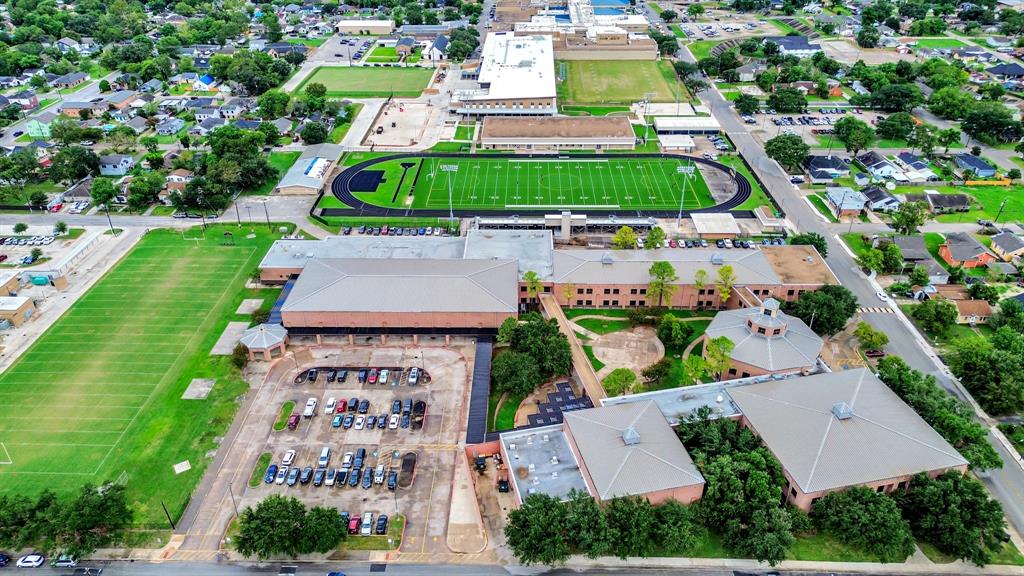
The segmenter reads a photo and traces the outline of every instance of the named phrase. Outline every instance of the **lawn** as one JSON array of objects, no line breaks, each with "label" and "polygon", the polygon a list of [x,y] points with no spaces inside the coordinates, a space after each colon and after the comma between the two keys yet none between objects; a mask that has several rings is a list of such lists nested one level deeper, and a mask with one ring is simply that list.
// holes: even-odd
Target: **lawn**
[{"label": "lawn", "polygon": [[326,42],[327,38],[290,38],[285,40],[288,44],[301,44],[307,46],[314,47],[318,47],[322,45]]},{"label": "lawn", "polygon": [[268,452],[264,452],[259,457],[254,467],[249,480],[248,485],[253,488],[257,487],[263,483],[263,479],[270,464],[272,454]]},{"label": "lawn", "polygon": [[[402,57],[397,52],[396,47],[388,47],[378,46],[371,51],[366,58],[366,62],[371,63],[397,63],[402,61]],[[419,62],[421,58],[419,51],[417,50],[407,57],[406,62],[411,63]]]},{"label": "lawn", "polygon": [[769,23],[777,28],[785,35],[792,33],[800,34],[801,33],[788,24],[777,19],[769,19]]},{"label": "lawn", "polygon": [[621,114],[628,113],[631,107],[627,106],[588,106],[566,105],[560,105],[561,112],[565,115],[570,116],[603,116],[615,113]]},{"label": "lawn", "polygon": [[722,42],[721,40],[700,40],[689,43],[687,47],[693,56],[695,60],[699,61],[710,56],[712,49],[718,44]]},{"label": "lawn", "polygon": [[[935,189],[942,193],[965,193],[974,198],[975,204],[970,211],[936,215],[935,219],[940,222],[962,222],[969,223],[980,219],[997,220],[1003,223],[1024,220],[1024,185],[1016,185],[1007,187],[992,186],[958,187],[937,187],[933,186],[911,187],[898,187],[899,193],[913,193],[925,189]],[[1005,200],[1005,204],[1000,213],[1000,204]]]},{"label": "lawn", "polygon": [[563,80],[558,84],[558,98],[568,104],[626,104],[642,100],[644,93],[653,93],[652,102],[672,102],[689,99],[684,88],[677,78],[670,62],[663,60],[653,61],[561,61],[557,63],[558,70],[564,70]]},{"label": "lawn", "polygon": [[501,393],[492,388],[489,400],[489,406],[487,423],[488,431],[501,431],[513,429],[515,425],[515,414],[525,397],[520,395],[507,395],[499,408],[498,403],[502,396]]},{"label": "lawn", "polygon": [[767,206],[772,207],[772,203],[765,191],[762,188],[738,155],[732,154],[725,154],[718,157],[718,162],[732,168],[745,177],[750,184],[752,189],[750,198],[739,206],[737,210],[751,210],[760,206]]},{"label": "lawn", "polygon": [[916,41],[918,47],[922,48],[937,49],[946,49],[963,48],[968,46],[967,44],[959,40],[952,38],[918,38]]},{"label": "lawn", "polygon": [[287,421],[296,406],[296,402],[292,400],[288,400],[282,404],[278,417],[273,426],[273,430],[278,431],[282,431],[286,427]]},{"label": "lawn", "polygon": [[398,514],[394,515],[389,515],[388,535],[375,535],[371,536],[351,535],[345,538],[339,546],[339,549],[344,551],[359,550],[395,550],[399,547],[404,529],[404,516]]},{"label": "lawn", "polygon": [[317,69],[298,86],[294,93],[300,94],[307,83],[314,82],[323,84],[327,89],[327,96],[333,98],[364,98],[393,96],[418,98],[426,87],[433,73],[431,69],[416,67],[322,67]]},{"label": "lawn", "polygon": [[339,121],[329,134],[328,141],[339,145],[347,134],[354,120],[358,115],[364,105],[360,103],[351,104],[350,116],[343,121]]},{"label": "lawn", "polygon": [[245,194],[254,195],[269,195],[273,190],[284,175],[295,163],[301,154],[301,152],[295,151],[287,152],[271,152],[269,155],[269,164],[278,170],[278,177],[270,179],[259,188]]},{"label": "lawn", "polygon": [[601,361],[595,356],[593,351],[593,347],[588,345],[583,345],[582,347],[584,352],[588,358],[595,372],[599,371],[606,365]]},{"label": "lawn", "polygon": [[475,125],[469,124],[471,125],[458,125],[454,136],[454,140],[463,141],[472,141],[474,137],[475,129]]},{"label": "lawn", "polygon": [[[0,378],[0,442],[8,465],[0,465],[0,494],[34,495],[46,488],[63,495],[77,491],[82,484],[118,480],[125,482],[137,523],[142,526],[166,526],[162,502],[174,518],[179,517],[210,460],[205,455],[217,446],[215,439],[225,433],[239,405],[237,399],[249,388],[227,356],[209,356],[209,352],[243,299],[255,292],[242,287],[277,234],[258,228],[243,234],[234,227],[215,227],[204,237],[202,230],[150,230],[128,254],[47,330]],[[193,378],[213,378],[217,382],[205,400],[180,399]],[[222,245],[222,231],[235,231],[234,246]],[[172,466],[188,461],[190,469],[177,475]],[[52,406],[74,407],[57,414]]]},{"label": "lawn", "polygon": [[838,222],[837,218],[833,215],[831,210],[827,206],[824,199],[819,194],[811,194],[807,196],[807,198],[817,211],[831,223],[836,223]]},{"label": "lawn", "polygon": [[692,177],[678,172],[676,168],[693,162],[682,157],[644,158],[536,158],[478,155],[453,158],[401,158],[370,165],[357,178],[365,176],[383,177],[372,191],[355,192],[356,196],[369,203],[386,207],[447,209],[451,190],[454,208],[494,210],[523,208],[678,209],[682,185],[687,185],[684,206],[688,208],[706,207],[715,204],[698,170]]},{"label": "lawn", "polygon": [[606,320],[594,318],[586,318],[575,321],[577,325],[591,332],[601,335],[607,334],[618,331],[629,329],[631,326],[630,322],[623,320]]}]

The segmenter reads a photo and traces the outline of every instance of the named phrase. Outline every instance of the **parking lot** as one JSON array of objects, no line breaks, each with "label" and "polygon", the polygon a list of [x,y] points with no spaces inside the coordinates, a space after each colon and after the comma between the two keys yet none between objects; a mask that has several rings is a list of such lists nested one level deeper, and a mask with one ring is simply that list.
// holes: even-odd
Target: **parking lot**
[{"label": "parking lot", "polygon": [[310,63],[345,63],[356,62],[365,57],[368,51],[365,47],[370,48],[375,39],[366,36],[332,35],[307,58]]},{"label": "parking lot", "polygon": [[[834,108],[810,107],[807,114],[775,114],[770,110],[743,120],[750,125],[750,132],[764,142],[779,135],[788,134],[798,134],[810,147],[825,147],[829,136],[834,132],[834,124],[846,116],[853,116],[873,126],[878,117],[885,115],[872,111],[852,107]],[[833,139],[833,147],[841,147],[841,143]]]},{"label": "parking lot", "polygon": [[[272,454],[272,464],[280,466],[287,452],[295,451],[290,469],[299,469],[299,477],[290,487],[288,479],[247,489],[238,505],[250,505],[270,494],[293,495],[309,505],[331,506],[352,516],[403,514],[406,520],[402,551],[421,552],[446,552],[444,538],[455,458],[463,418],[463,409],[469,374],[464,352],[472,355],[472,348],[382,346],[318,348],[316,359],[288,372],[277,384],[271,405],[264,406],[262,420],[267,431],[265,451]],[[299,414],[297,425],[274,433],[272,427],[286,401],[296,402],[293,412]],[[346,379],[328,382],[328,371],[346,369]],[[410,369],[416,367],[421,373],[415,385],[409,385]],[[316,407],[308,417],[302,415],[310,398],[316,400]],[[326,469],[336,469],[334,486],[327,486]],[[304,378],[309,368],[319,369],[315,382]],[[330,448],[329,463],[320,467],[323,448]],[[378,382],[370,383],[370,369],[377,369]],[[388,370],[387,383],[379,381],[383,368]],[[353,398],[358,399],[356,410],[349,410]],[[383,414],[387,424],[382,428],[377,424]],[[360,382],[359,371],[364,370],[367,380]],[[332,398],[336,401],[332,410],[326,410]],[[367,425],[371,415],[375,420],[373,428]],[[362,429],[356,422],[362,417]],[[395,489],[389,489],[389,478]]]}]

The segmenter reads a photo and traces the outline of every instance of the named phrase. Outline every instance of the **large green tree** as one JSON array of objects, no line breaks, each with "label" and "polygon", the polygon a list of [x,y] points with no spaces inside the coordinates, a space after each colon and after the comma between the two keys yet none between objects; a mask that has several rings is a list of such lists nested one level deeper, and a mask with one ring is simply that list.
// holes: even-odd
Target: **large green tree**
[{"label": "large green tree", "polygon": [[842,330],[857,311],[858,305],[856,296],[846,288],[840,285],[825,285],[817,290],[806,292],[798,297],[796,301],[784,305],[787,312],[802,319],[806,323],[817,333],[821,335],[830,336]]},{"label": "large green tree", "polygon": [[491,379],[496,391],[517,396],[524,396],[532,391],[545,380],[540,373],[536,360],[530,354],[508,350],[495,357],[491,366]]},{"label": "large green tree", "polygon": [[875,132],[868,124],[853,116],[845,116],[835,123],[835,134],[836,138],[843,142],[847,151],[855,155],[860,151],[870,148],[875,138]]},{"label": "large green tree", "polygon": [[671,262],[665,261],[655,261],[649,268],[650,281],[648,285],[648,295],[657,299],[657,305],[662,306],[667,298],[670,302],[672,296],[678,287],[676,283],[679,278]]},{"label": "large green tree", "polygon": [[814,232],[810,232],[791,235],[788,242],[793,245],[809,245],[814,247],[823,258],[828,256],[828,246],[825,237],[818,233]]},{"label": "large green tree", "polygon": [[891,224],[898,234],[909,235],[915,234],[920,226],[924,224],[928,216],[928,210],[926,206],[923,202],[905,202],[900,204],[899,208],[890,215],[891,219]]},{"label": "large green tree", "polygon": [[532,356],[537,364],[540,375],[544,380],[554,376],[568,374],[571,362],[571,354],[567,337],[559,331],[557,323],[553,320],[546,320],[537,313],[529,313],[521,316],[520,321],[513,330],[510,340],[511,349],[515,352],[520,352]]},{"label": "large green tree", "polygon": [[611,553],[613,537],[607,517],[597,500],[584,491],[573,490],[565,504],[566,512],[566,533],[569,539],[571,547],[591,558],[596,558]]},{"label": "large green tree", "polygon": [[802,164],[807,157],[810,149],[800,136],[795,134],[784,134],[773,138],[767,141],[764,147],[766,155],[775,160],[786,170],[791,172],[800,171]]},{"label": "large green tree", "polygon": [[952,302],[945,300],[936,300],[932,299],[917,304],[911,310],[911,315],[921,326],[927,332],[934,335],[944,335],[952,325],[956,323],[958,316],[957,308]]},{"label": "large green tree", "polygon": [[900,509],[895,500],[887,495],[865,487],[855,487],[829,494],[817,501],[812,508],[812,517],[819,527],[835,536],[837,540],[853,546],[877,557],[880,562],[902,562],[914,552],[915,544],[909,525],[902,517]]},{"label": "large green tree", "polygon": [[563,563],[568,558],[572,551],[568,541],[569,520],[566,507],[562,506],[558,499],[542,493],[528,495],[520,507],[509,512],[504,534],[508,545],[520,563],[552,565]]},{"label": "large green tree", "polygon": [[334,550],[347,535],[347,529],[336,509],[328,507],[317,507],[307,510],[304,504],[294,497],[272,495],[263,499],[254,507],[245,507],[239,518],[239,532],[234,543],[238,552],[247,557],[256,557],[263,560],[276,555],[296,556],[315,552],[324,553]]}]

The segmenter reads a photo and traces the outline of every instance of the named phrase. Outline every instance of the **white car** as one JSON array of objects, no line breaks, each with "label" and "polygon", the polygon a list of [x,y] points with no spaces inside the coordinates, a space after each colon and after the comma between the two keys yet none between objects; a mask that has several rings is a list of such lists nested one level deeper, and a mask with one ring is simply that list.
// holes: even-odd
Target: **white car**
[{"label": "white car", "polygon": [[387,385],[388,379],[390,372],[388,369],[382,369],[379,374],[378,383],[382,385]]},{"label": "white car", "polygon": [[354,453],[350,451],[344,453],[342,463],[342,468],[344,469],[351,468],[354,457]]},{"label": "white car", "polygon": [[274,483],[277,485],[284,485],[290,466],[282,465],[278,470],[277,474],[276,474]]},{"label": "white car", "polygon": [[388,428],[392,430],[397,430],[399,423],[399,414],[392,414],[389,419],[388,424]]},{"label": "white car", "polygon": [[284,456],[282,460],[282,466],[289,466],[293,464],[296,455],[296,451],[292,449],[287,451]]},{"label": "white car", "polygon": [[366,417],[360,414],[355,420],[354,427],[357,430],[361,430],[364,428]]},{"label": "white car", "polygon": [[419,367],[412,367],[409,372],[408,379],[408,384],[411,386],[416,385],[419,375]]},{"label": "white car", "polygon": [[317,398],[308,398],[303,414],[304,417],[309,418],[314,415],[317,404]]},{"label": "white car", "polygon": [[329,415],[334,413],[336,405],[336,401],[335,397],[329,397],[325,403],[324,412],[325,415]]},{"label": "white car", "polygon": [[888,301],[889,297],[883,292],[880,291],[876,293],[876,295],[879,299],[880,300],[884,301]]},{"label": "white car", "polygon": [[22,557],[17,561],[16,566],[20,568],[34,568],[42,566],[45,562],[45,555],[34,553]]}]

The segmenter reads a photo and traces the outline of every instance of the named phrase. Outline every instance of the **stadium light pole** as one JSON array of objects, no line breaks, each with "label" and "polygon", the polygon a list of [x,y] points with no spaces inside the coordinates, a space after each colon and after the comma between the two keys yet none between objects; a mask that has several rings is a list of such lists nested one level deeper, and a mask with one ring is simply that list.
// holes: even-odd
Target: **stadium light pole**
[{"label": "stadium light pole", "polygon": [[644,94],[644,117],[643,119],[645,126],[644,144],[646,144],[648,139],[649,131],[649,125],[647,119],[649,112],[649,106],[653,97],[657,94],[653,92],[649,92]]},{"label": "stadium light pole", "polygon": [[449,197],[450,220],[454,222],[453,203],[452,174],[458,172],[458,164],[441,164],[439,167],[441,171],[446,172],[447,174]]},{"label": "stadium light pole", "polygon": [[683,165],[677,166],[677,173],[684,175],[684,181],[681,190],[681,196],[679,210],[677,217],[676,225],[677,233],[680,228],[685,196],[685,190],[687,181],[693,175],[695,167],[691,164],[689,165]]}]

